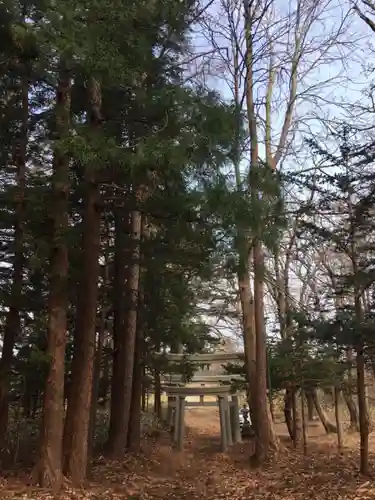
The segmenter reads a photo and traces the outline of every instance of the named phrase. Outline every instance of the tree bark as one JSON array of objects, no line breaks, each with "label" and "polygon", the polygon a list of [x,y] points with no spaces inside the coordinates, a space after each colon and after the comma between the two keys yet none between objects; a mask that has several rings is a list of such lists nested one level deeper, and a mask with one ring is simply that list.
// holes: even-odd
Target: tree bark
[{"label": "tree bark", "polygon": [[[145,310],[145,297],[144,297],[142,281],[140,276],[138,303],[138,317],[140,318],[137,322],[136,338],[134,358],[133,379],[129,425],[127,441],[127,447],[132,451],[138,453],[141,447],[141,418],[143,395],[143,379],[144,365],[143,361],[144,357],[144,334],[143,332],[144,324],[142,320]],[[149,236],[149,232],[147,228],[147,218],[144,216],[142,220],[141,231],[142,241],[148,240]],[[144,267],[140,271],[143,277],[147,271]],[[146,258],[143,255],[143,260]]]},{"label": "tree bark", "polygon": [[137,453],[140,451],[141,441],[141,410],[142,388],[142,333],[140,328],[137,333],[137,337],[134,361],[133,380],[129,426],[127,441],[127,447],[132,451]]},{"label": "tree bark", "polygon": [[[82,227],[83,242],[82,255],[82,273],[80,279],[76,319],[74,355],[72,365],[71,390],[69,396],[64,432],[64,471],[67,477],[77,484],[82,483],[86,477],[88,461],[88,443],[93,374],[95,351],[96,322],[98,293],[101,217],[99,201],[99,185],[96,179],[96,173],[97,165],[89,164],[85,166],[85,178],[84,209]],[[93,78],[91,78],[88,86],[90,107],[89,116],[91,132],[95,138],[100,121],[97,113],[101,108],[101,93],[100,84]]]},{"label": "tree bark", "polygon": [[353,348],[348,348],[347,353],[347,361],[349,366],[348,373],[348,381],[347,386],[344,390],[343,393],[346,404],[348,408],[350,419],[350,430],[355,431],[359,431],[359,427],[358,412],[357,407],[353,398],[353,388],[355,387],[355,383],[353,379],[353,369],[354,365],[353,352]]},{"label": "tree bark", "polygon": [[357,407],[355,402],[351,394],[344,390],[343,392],[343,396],[348,409],[350,421],[349,428],[350,430],[358,432],[359,431],[358,414]]},{"label": "tree bark", "polygon": [[[237,224],[237,250],[239,258],[239,262],[237,274],[239,290],[239,296],[241,305],[245,362],[245,366],[247,378],[247,396],[253,429],[256,429],[256,400],[255,391],[250,389],[255,380],[256,375],[255,358],[255,334],[253,297],[250,285],[249,253],[250,247],[246,237],[246,230],[241,224]],[[236,109],[235,125],[236,129],[235,134],[234,156],[233,161],[236,181],[236,185],[238,192],[242,192],[242,186],[240,166],[241,160],[240,142],[241,126],[242,122],[240,89],[241,71],[239,58],[240,52],[237,44],[233,44],[234,78],[234,98]]]},{"label": "tree bark", "polygon": [[367,408],[365,384],[365,359],[363,345],[360,344],[357,348],[357,358],[356,362],[357,368],[357,389],[358,397],[359,419],[360,445],[360,472],[365,475],[368,475],[369,471],[369,424]]},{"label": "tree bark", "polygon": [[306,390],[305,397],[306,395],[307,413],[307,418],[310,422],[314,420],[314,403],[311,391]]},{"label": "tree bark", "polygon": [[332,433],[336,433],[337,429],[335,425],[330,422],[325,411],[323,409],[319,400],[318,395],[316,390],[313,390],[311,393],[315,408],[323,426],[327,434]]},{"label": "tree bark", "polygon": [[307,430],[305,414],[305,393],[303,389],[301,389],[301,412],[302,430],[303,448],[304,454],[306,457],[307,453]]},{"label": "tree bark", "polygon": [[290,438],[293,440],[293,424],[292,403],[291,392],[290,388],[285,390],[284,399],[284,413],[285,421]]},{"label": "tree bark", "polygon": [[93,451],[95,442],[95,435],[97,415],[99,392],[99,387],[101,371],[101,364],[103,352],[106,329],[108,307],[105,302],[107,297],[108,273],[108,264],[106,261],[103,268],[103,280],[101,290],[101,307],[97,343],[96,347],[94,368],[92,389],[92,393],[90,413],[89,436],[88,439],[88,450],[90,455]]},{"label": "tree bark", "polygon": [[256,412],[256,407],[257,403],[254,385],[256,378],[256,372],[255,351],[256,347],[255,340],[254,309],[253,298],[250,286],[250,279],[247,261],[247,253],[242,264],[245,268],[243,272],[238,273],[239,292],[242,312],[243,335],[244,341],[245,364],[247,379],[247,394],[252,424],[255,431],[257,425],[256,422],[257,417]]},{"label": "tree bark", "polygon": [[147,387],[148,383],[147,381],[146,383],[146,373],[145,366],[146,365],[142,364],[142,393],[141,406],[142,412],[146,412]]},{"label": "tree bark", "polygon": [[129,260],[127,244],[129,232],[129,217],[124,207],[118,206],[115,210],[115,236],[113,290],[113,307],[114,311],[113,330],[113,348],[112,371],[109,432],[106,447],[109,453],[113,452],[116,436],[121,433],[122,423],[122,416],[124,412],[124,400],[122,396],[124,384],[124,372],[123,367],[126,361],[126,339],[124,334],[125,314],[127,305],[125,297],[126,283],[126,264]]},{"label": "tree bark", "polygon": [[284,414],[287,427],[290,437],[293,441],[295,448],[300,441],[302,436],[301,421],[299,409],[297,405],[297,397],[296,390],[292,387],[286,389],[284,397]]},{"label": "tree bark", "polygon": [[[153,410],[156,416],[159,418],[161,417],[161,390],[160,371],[158,363],[157,362],[154,371],[154,406]],[[156,347],[156,352],[160,352],[160,345],[159,343]]]},{"label": "tree bark", "polygon": [[341,453],[343,449],[343,435],[340,414],[340,390],[338,387],[334,387],[334,397],[335,413],[335,417],[337,432],[337,440],[338,452]]},{"label": "tree bark", "polygon": [[[128,429],[130,417],[131,398],[133,381],[134,359],[136,339],[137,323],[137,315],[139,284],[140,268],[140,245],[142,221],[142,216],[139,211],[134,210],[131,215],[131,227],[132,259],[129,268],[129,275],[127,284],[127,288],[129,293],[129,307],[125,320],[126,344],[126,351],[125,362],[122,368],[122,375],[123,385],[120,393],[122,412],[119,416],[120,427],[116,428],[116,432],[112,437],[110,452],[113,457],[122,457],[127,443]],[[137,202],[142,196],[141,189],[136,192]]]},{"label": "tree bark", "polygon": [[[265,462],[269,457],[272,448],[277,449],[277,441],[272,441],[276,437],[271,428],[273,425],[268,406],[267,389],[267,351],[264,318],[264,256],[262,246],[261,231],[257,230],[252,239],[252,250],[254,274],[254,307],[256,376],[254,386],[256,401],[256,442],[254,459],[259,464]],[[253,72],[254,56],[253,52],[252,13],[248,0],[244,0],[245,31],[246,49],[246,98],[248,121],[249,125],[251,166],[249,176],[249,186],[253,200],[258,200],[259,194],[255,179],[254,171],[258,168],[258,153],[257,120],[253,95],[254,88]]]},{"label": "tree bark", "polygon": [[[68,212],[69,208],[68,201],[70,185],[69,178],[69,158],[56,141],[54,151],[52,189],[53,193],[53,231],[51,261],[51,273],[50,290],[48,304],[48,344],[47,351],[50,361],[49,370],[45,388],[43,419],[41,431],[41,442],[38,462],[34,470],[34,480],[43,487],[48,487],[58,490],[62,483],[62,448],[64,405],[64,379],[67,324],[68,294],[68,245],[66,239],[69,225]],[[60,62],[59,77],[56,98],[56,140],[67,138],[70,131],[71,97],[71,81],[70,72],[63,58]]]},{"label": "tree bark", "polygon": [[22,306],[22,295],[24,256],[24,227],[24,205],[28,135],[29,103],[28,97],[29,85],[28,78],[22,77],[20,84],[20,124],[15,141],[14,151],[12,160],[16,168],[15,209],[14,234],[14,251],[11,288],[5,324],[0,364],[0,449],[6,449],[6,437],[8,425],[10,375],[13,358],[14,345],[20,332],[20,310]]},{"label": "tree bark", "polygon": [[254,312],[256,332],[256,384],[257,412],[256,422],[257,424],[256,433],[255,459],[258,464],[265,462],[269,457],[271,449],[277,449],[277,442],[271,441],[275,436],[270,428],[272,421],[268,407],[267,388],[267,364],[266,343],[264,319],[264,304],[263,299],[264,295],[263,272],[264,259],[260,242],[256,242],[254,250]]}]

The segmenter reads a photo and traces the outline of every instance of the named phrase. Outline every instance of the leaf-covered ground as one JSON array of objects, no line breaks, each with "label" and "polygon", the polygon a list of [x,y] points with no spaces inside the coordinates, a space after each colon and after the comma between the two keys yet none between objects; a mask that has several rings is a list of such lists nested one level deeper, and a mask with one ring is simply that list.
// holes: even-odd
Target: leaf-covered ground
[{"label": "leaf-covered ground", "polygon": [[[68,483],[59,497],[53,497],[48,492],[27,487],[25,478],[11,478],[3,480],[0,490],[0,499],[48,500],[54,498],[61,500],[169,499],[188,500],[202,499],[301,500],[313,499],[320,500],[375,500],[375,482],[357,475],[358,454],[355,450],[356,438],[347,438],[347,449],[342,457],[336,453],[334,438],[326,438],[318,425],[309,429],[309,443],[308,456],[304,457],[301,451],[292,449],[286,440],[282,440],[282,450],[276,462],[260,470],[252,469],[249,464],[252,442],[247,442],[234,448],[226,455],[221,454],[219,448],[218,412],[211,408],[190,410],[187,413],[188,432],[184,452],[179,453],[171,449],[167,433],[162,434],[156,438],[150,438],[144,442],[141,456],[127,456],[122,462],[109,462],[100,457],[94,467],[92,481],[83,489],[73,489]],[[375,465],[375,454],[372,458]],[[282,433],[284,427],[279,426]]]}]

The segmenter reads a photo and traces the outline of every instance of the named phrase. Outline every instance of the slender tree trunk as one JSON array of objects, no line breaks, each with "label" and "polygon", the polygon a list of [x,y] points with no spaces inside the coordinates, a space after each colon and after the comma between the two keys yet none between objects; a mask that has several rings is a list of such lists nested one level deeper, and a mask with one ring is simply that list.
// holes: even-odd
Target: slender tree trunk
[{"label": "slender tree trunk", "polygon": [[125,297],[126,281],[126,264],[129,260],[127,245],[130,230],[129,225],[129,217],[124,207],[116,207],[115,212],[115,241],[114,264],[113,291],[113,306],[114,310],[113,333],[113,344],[114,342],[112,369],[111,395],[110,408],[110,421],[108,439],[106,446],[109,453],[113,453],[116,438],[122,431],[122,423],[124,411],[124,400],[122,395],[124,384],[124,372],[123,367],[126,361],[126,339],[124,335],[125,315],[127,304]]},{"label": "slender tree trunk", "polygon": [[300,443],[301,437],[301,422],[299,410],[297,403],[297,392],[295,388],[294,389],[293,387],[291,396],[292,398],[292,406],[293,412],[292,410],[293,418],[293,443],[295,448],[297,448],[299,441]]},{"label": "slender tree trunk", "polygon": [[363,346],[359,345],[357,348],[357,389],[358,397],[359,419],[360,445],[360,472],[365,475],[368,475],[369,471],[369,425],[367,409],[365,385],[365,360]]},{"label": "slender tree trunk", "polygon": [[[108,409],[108,402],[110,394],[111,386],[110,374],[111,372],[111,358],[107,353],[102,357],[101,368],[101,379],[99,385],[99,398],[101,398],[101,405]],[[104,351],[105,349],[109,350],[111,348],[113,351],[113,347],[111,343],[105,340]]]},{"label": "slender tree trunk", "polygon": [[147,389],[148,383],[146,377],[146,370],[145,365],[146,364],[142,363],[142,405],[141,403],[142,412],[146,412],[146,403]]},{"label": "slender tree trunk", "polygon": [[158,368],[155,369],[154,380],[154,411],[155,415],[159,418],[161,417],[161,389],[160,372]]},{"label": "slender tree trunk", "polygon": [[[86,477],[88,461],[88,443],[93,374],[95,351],[96,320],[97,312],[99,267],[101,218],[99,204],[99,185],[96,179],[96,171],[97,165],[85,165],[85,185],[83,227],[82,271],[78,298],[74,356],[72,366],[72,386],[69,397],[64,433],[64,472],[75,483],[82,483]],[[90,110],[89,110],[91,133],[95,136],[98,132],[100,120],[96,113],[101,109],[101,92],[100,85],[94,78],[90,78],[89,89]]]},{"label": "slender tree trunk", "polygon": [[308,390],[306,390],[305,397],[306,395],[307,413],[307,420],[311,422],[312,421],[314,420],[314,403],[312,395],[310,391]]},{"label": "slender tree trunk", "polygon": [[327,416],[325,411],[323,409],[319,400],[318,395],[316,390],[313,390],[311,394],[312,394],[312,397],[317,414],[327,434],[332,433],[336,433],[337,431],[336,426],[330,422]]},{"label": "slender tree trunk", "polygon": [[291,388],[290,390],[289,388],[285,390],[284,399],[284,413],[285,421],[290,438],[293,440],[294,431],[293,430],[293,422],[292,405]]},{"label": "slender tree trunk", "polygon": [[132,395],[131,400],[131,407],[127,443],[128,448],[134,452],[138,453],[140,451],[141,441],[141,410],[142,388],[142,354],[141,350],[142,342],[142,335],[141,328],[137,333],[137,337],[134,362]]},{"label": "slender tree trunk", "polygon": [[[68,244],[66,238],[69,226],[68,213],[69,208],[68,199],[70,186],[69,177],[69,158],[57,142],[54,153],[52,187],[53,193],[53,226],[51,261],[51,276],[48,306],[48,344],[47,351],[50,362],[49,371],[45,387],[43,421],[41,431],[41,443],[38,462],[34,471],[34,480],[43,487],[51,487],[58,490],[62,483],[62,448],[64,405],[64,379],[67,324],[68,294]],[[56,140],[65,138],[69,135],[70,129],[71,97],[71,77],[65,62],[61,59],[56,99]]]},{"label": "slender tree trunk", "polygon": [[338,452],[342,454],[343,446],[343,435],[340,414],[340,390],[339,388],[335,386],[334,389],[334,397],[335,413],[335,417],[337,432],[337,440]]},{"label": "slender tree trunk", "polygon": [[305,393],[303,389],[301,389],[301,412],[302,430],[303,448],[304,454],[306,457],[307,453],[307,430],[305,414]]},{"label": "slender tree trunk", "polygon": [[254,306],[253,302],[253,298],[250,286],[250,278],[247,265],[244,261],[246,271],[242,273],[239,273],[238,279],[239,285],[239,292],[241,304],[243,328],[244,347],[245,357],[245,363],[247,379],[248,383],[247,388],[248,388],[247,395],[253,429],[256,430],[256,403],[257,405],[256,394],[254,388],[254,383],[256,379],[255,344]]},{"label": "slender tree trunk", "polygon": [[[256,434],[255,461],[259,464],[268,459],[272,448],[276,449],[278,445],[268,405],[267,390],[267,352],[264,311],[264,257],[262,245],[262,234],[258,230],[258,234],[252,234],[252,250],[254,274],[254,314],[256,353],[256,378],[254,386],[256,401]],[[250,156],[251,164],[249,178],[249,186],[254,202],[259,199],[259,194],[255,174],[258,168],[258,152],[257,119],[253,94],[254,89],[253,66],[254,62],[253,31],[253,17],[252,8],[248,0],[244,0],[245,31],[246,49],[246,99],[250,141]]]},{"label": "slender tree trunk", "polygon": [[[245,229],[241,224],[237,224],[237,248],[239,259],[238,271],[237,273],[242,316],[243,334],[245,357],[245,364],[247,379],[247,396],[253,429],[256,429],[256,400],[255,391],[250,389],[254,383],[256,377],[255,354],[255,334],[253,297],[250,285],[249,254],[250,247],[245,234]],[[241,159],[240,142],[240,138],[242,122],[240,89],[241,71],[239,60],[240,56],[238,45],[234,43],[232,48],[233,52],[234,70],[234,98],[236,109],[235,127],[236,127],[234,151],[234,158],[233,162],[235,171],[236,185],[238,192],[242,192],[242,184],[240,168]]]},{"label": "slender tree trunk", "polygon": [[98,335],[95,356],[94,372],[93,376],[92,393],[90,415],[89,436],[88,449],[90,454],[92,453],[94,446],[95,433],[97,416],[100,376],[101,372],[101,364],[103,352],[106,329],[106,321],[108,310],[108,308],[105,303],[106,299],[108,280],[108,265],[106,262],[103,269],[103,280],[101,290],[102,290],[101,297],[101,309],[99,323]]},{"label": "slender tree trunk", "polygon": [[343,392],[343,396],[348,409],[350,421],[349,428],[349,430],[358,432],[359,430],[358,415],[357,407],[355,402],[353,398],[350,390],[350,393],[344,390]]},{"label": "slender tree trunk", "polygon": [[350,419],[350,430],[355,431],[359,431],[359,424],[357,407],[355,402],[353,398],[353,388],[355,387],[355,383],[353,379],[353,369],[354,365],[353,354],[353,349],[348,347],[347,354],[347,361],[349,366],[348,373],[348,382],[346,390],[344,389],[343,393],[346,404],[348,408]]},{"label": "slender tree trunk", "polygon": [[20,83],[20,126],[15,140],[15,144],[13,156],[13,162],[16,168],[15,210],[14,233],[14,251],[12,275],[12,281],[9,301],[5,324],[2,349],[0,363],[0,449],[5,449],[6,438],[8,423],[9,399],[9,378],[13,357],[13,351],[15,342],[20,332],[20,310],[22,307],[22,291],[24,258],[23,237],[25,185],[28,136],[29,103],[28,99],[29,83],[25,76]]},{"label": "slender tree trunk", "polygon": [[254,312],[256,332],[256,393],[257,403],[256,422],[257,426],[256,430],[257,434],[255,453],[256,462],[260,464],[266,461],[269,457],[271,448],[277,444],[270,441],[271,433],[270,426],[272,423],[269,417],[267,391],[267,366],[266,343],[264,319],[264,304],[263,299],[264,295],[263,272],[264,259],[260,242],[256,242],[254,250]]},{"label": "slender tree trunk", "polygon": [[[140,269],[138,303],[137,302],[138,313],[138,318],[136,332],[136,338],[134,359],[133,380],[130,415],[127,443],[128,448],[135,452],[139,452],[141,445],[141,417],[143,398],[143,385],[145,368],[143,360],[144,358],[144,321],[143,321],[145,310],[144,277],[148,270],[144,267]],[[142,217],[141,232],[141,238],[143,243],[149,240],[150,234],[147,222],[147,216]],[[143,261],[147,261],[147,255],[144,255],[144,250],[140,249],[140,256],[142,252]]]},{"label": "slender tree trunk", "polygon": [[293,441],[296,448],[301,439],[301,424],[300,413],[297,404],[297,397],[296,390],[292,387],[286,389],[284,397],[284,413],[286,424],[290,437]]}]

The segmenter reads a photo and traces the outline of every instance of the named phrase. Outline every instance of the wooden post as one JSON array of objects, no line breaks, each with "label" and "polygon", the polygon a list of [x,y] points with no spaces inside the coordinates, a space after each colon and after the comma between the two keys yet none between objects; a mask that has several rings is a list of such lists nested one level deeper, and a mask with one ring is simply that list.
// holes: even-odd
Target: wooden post
[{"label": "wooden post", "polygon": [[185,431],[185,396],[179,396],[177,403],[178,403],[179,411],[179,419],[178,432],[177,447],[179,451],[183,450],[184,437]]},{"label": "wooden post", "polygon": [[240,443],[242,440],[240,425],[239,418],[239,399],[238,395],[232,395],[231,412],[231,422],[232,434],[233,442],[236,443]]},{"label": "wooden post", "polygon": [[179,396],[178,394],[175,398],[175,405],[174,422],[173,437],[173,441],[174,443],[178,443],[179,429],[180,420],[179,413],[180,409],[179,400]]},{"label": "wooden post", "polygon": [[224,395],[225,415],[225,423],[226,427],[227,439],[228,446],[232,446],[234,444],[233,443],[230,418],[229,400],[228,395]]},{"label": "wooden post", "polygon": [[218,396],[219,413],[220,419],[221,441],[221,451],[224,452],[227,450],[228,446],[227,436],[226,425],[225,406],[224,397],[222,396]]}]

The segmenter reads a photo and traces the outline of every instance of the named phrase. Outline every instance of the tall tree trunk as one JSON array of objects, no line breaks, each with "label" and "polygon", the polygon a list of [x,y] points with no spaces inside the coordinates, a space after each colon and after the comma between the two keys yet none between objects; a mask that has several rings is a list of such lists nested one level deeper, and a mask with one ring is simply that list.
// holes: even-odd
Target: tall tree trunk
[{"label": "tall tree trunk", "polygon": [[12,160],[16,168],[15,209],[14,234],[14,251],[12,275],[12,281],[7,314],[5,324],[2,349],[0,363],[0,449],[5,449],[6,437],[8,424],[9,398],[9,378],[13,357],[13,351],[15,342],[20,332],[20,310],[22,307],[22,292],[24,256],[23,239],[25,184],[27,154],[28,134],[29,104],[28,98],[29,84],[28,80],[24,76],[20,83],[20,123],[17,135],[15,139],[14,151]]},{"label": "tall tree trunk", "polygon": [[[271,448],[277,448],[276,436],[273,430],[273,425],[268,405],[267,390],[267,352],[264,311],[264,256],[262,247],[261,230],[252,237],[252,247],[254,274],[254,314],[256,354],[256,379],[254,385],[256,400],[256,434],[255,461],[260,464],[268,459]],[[254,89],[253,66],[254,62],[253,43],[253,16],[252,7],[248,0],[244,0],[245,31],[246,49],[246,98],[248,122],[249,126],[251,164],[249,178],[249,186],[254,203],[259,197],[255,174],[258,167],[258,152],[257,119],[253,94]]]},{"label": "tall tree trunk", "polygon": [[[250,247],[246,237],[246,230],[241,224],[237,224],[237,250],[239,258],[239,264],[237,273],[242,316],[243,334],[245,357],[245,364],[247,379],[247,397],[249,405],[252,424],[253,428],[256,429],[256,400],[255,391],[250,389],[256,378],[255,351],[255,334],[253,297],[250,285],[249,253]],[[234,80],[234,97],[236,109],[235,126],[236,127],[233,164],[235,172],[236,184],[238,192],[242,192],[242,184],[240,168],[241,159],[240,142],[240,138],[242,122],[240,89],[241,71],[239,59],[240,55],[239,47],[233,42]]]},{"label": "tall tree trunk", "polygon": [[[144,362],[143,364],[144,352],[144,326],[145,298],[143,285],[144,279],[140,279],[148,272],[144,266],[140,271],[138,302],[137,306],[138,310],[138,315],[134,358],[133,381],[131,400],[130,416],[127,441],[128,448],[134,452],[139,452],[141,445],[141,415],[143,398]],[[142,217],[141,232],[142,242],[148,241],[150,236],[146,216]],[[148,257],[143,255],[143,262]],[[141,247],[140,252],[141,255]]]},{"label": "tall tree trunk", "polygon": [[109,453],[113,450],[116,437],[121,431],[124,400],[122,396],[124,381],[124,374],[123,367],[126,360],[126,339],[124,335],[124,327],[126,303],[125,297],[126,281],[126,264],[129,259],[127,250],[127,246],[129,231],[129,217],[124,207],[118,206],[115,210],[115,236],[113,288],[113,295],[112,299],[114,312],[113,329],[113,348],[112,371],[110,411],[110,420],[107,444],[105,445]]},{"label": "tall tree trunk", "polygon": [[[70,185],[69,178],[69,159],[60,144],[56,142],[54,152],[52,185],[53,195],[53,227],[51,261],[51,276],[48,306],[48,343],[47,352],[50,361],[49,370],[44,393],[44,404],[43,419],[41,431],[41,443],[38,462],[34,470],[34,480],[43,487],[51,487],[58,490],[62,483],[62,447],[64,408],[64,379],[67,324],[68,294],[68,244],[66,239],[69,225],[68,212],[69,208],[68,201]],[[56,136],[57,141],[68,137],[70,132],[71,100],[71,81],[70,72],[63,58],[60,62],[59,77],[56,98]]]},{"label": "tall tree trunk", "polygon": [[[96,170],[98,166],[90,164],[85,166],[85,183],[83,225],[82,273],[80,281],[78,298],[75,337],[74,355],[72,367],[71,389],[68,402],[64,433],[64,473],[75,483],[82,483],[86,477],[88,458],[88,442],[95,346],[99,268],[101,216],[99,205],[99,185],[96,179]],[[100,122],[100,117],[96,114],[101,108],[101,92],[100,85],[94,78],[90,78],[89,86],[89,96],[90,108],[89,112],[91,132],[93,136],[97,135]]]},{"label": "tall tree trunk", "polygon": [[[129,307],[125,320],[126,350],[122,374],[123,385],[120,396],[122,413],[118,417],[121,424],[113,435],[109,450],[112,456],[119,457],[123,455],[127,443],[128,429],[130,417],[131,400],[133,379],[134,359],[136,341],[137,321],[138,294],[139,290],[140,262],[140,245],[142,221],[142,215],[138,210],[134,210],[131,215],[131,229],[132,257],[129,269],[127,288],[129,295]],[[143,196],[140,190],[136,194],[137,201]]]}]

